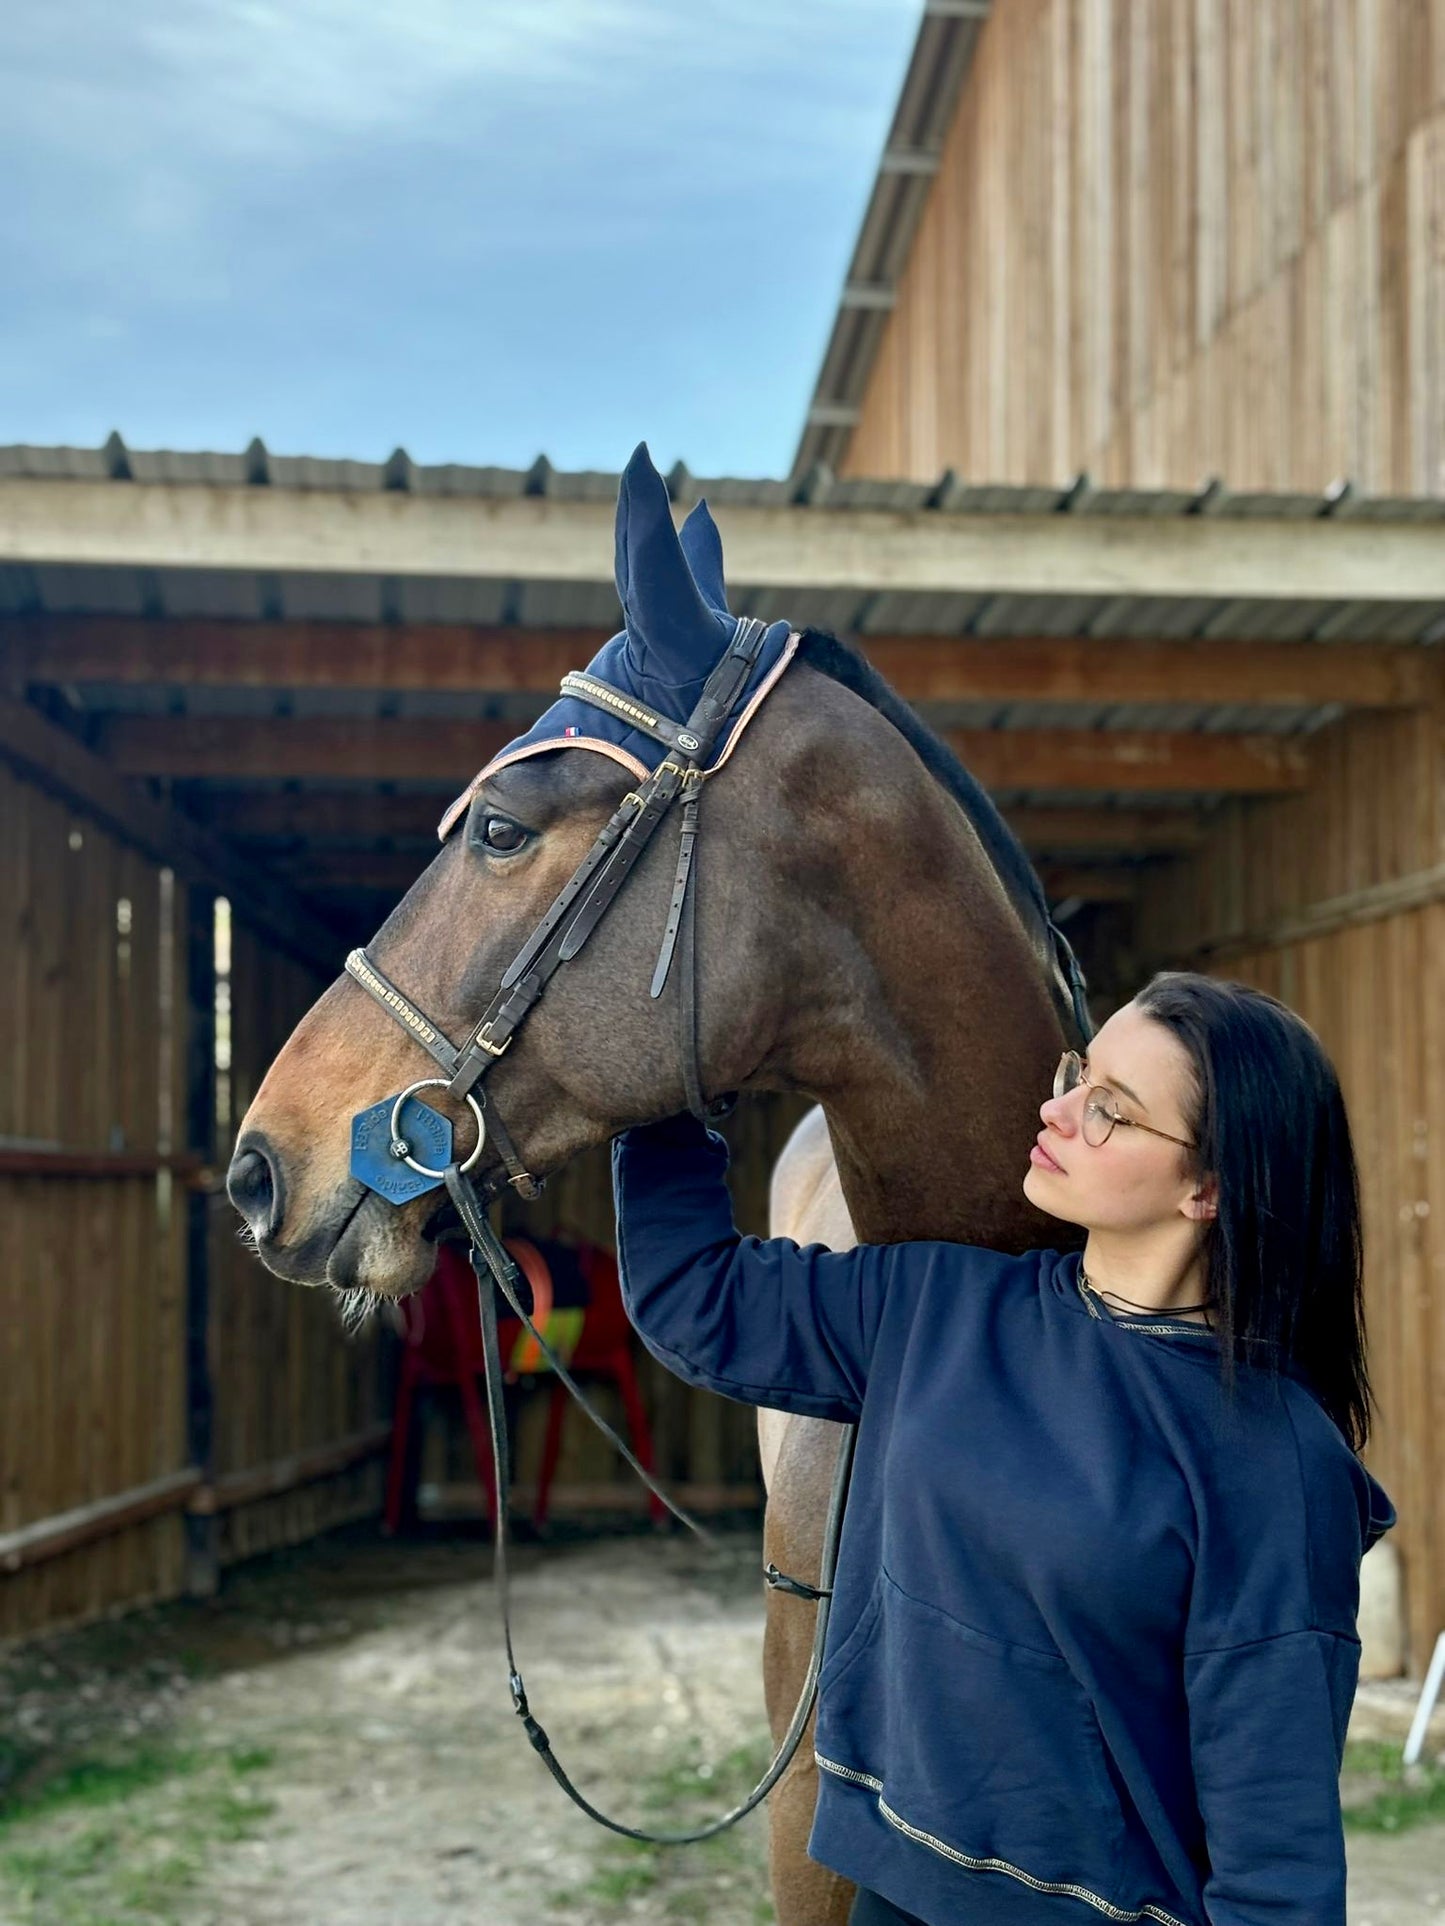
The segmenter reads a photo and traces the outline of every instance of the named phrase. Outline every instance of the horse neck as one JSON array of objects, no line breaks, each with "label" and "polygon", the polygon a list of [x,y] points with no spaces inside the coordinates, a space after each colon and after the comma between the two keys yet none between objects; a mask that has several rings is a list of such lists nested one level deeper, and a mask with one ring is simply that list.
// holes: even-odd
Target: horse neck
[{"label": "horse neck", "polygon": [[871,1243],[934,1236],[1019,1250],[1058,1239],[1060,1227],[1027,1204],[1021,1188],[1043,1098],[1065,1038],[1061,1013],[1038,949],[963,815],[952,806],[934,822],[930,887],[902,891],[853,926],[863,939],[870,973],[841,1013],[835,1074],[814,1089],[827,1116],[842,1188],[858,1238]]}]

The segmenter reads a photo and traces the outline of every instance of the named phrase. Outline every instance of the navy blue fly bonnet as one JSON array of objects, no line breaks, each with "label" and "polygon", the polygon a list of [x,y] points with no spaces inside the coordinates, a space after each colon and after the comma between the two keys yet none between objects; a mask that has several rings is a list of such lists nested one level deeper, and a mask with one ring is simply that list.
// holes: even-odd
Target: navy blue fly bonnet
[{"label": "navy blue fly bonnet", "polygon": [[[697,502],[679,532],[674,526],[666,487],[643,442],[634,452],[621,478],[616,517],[616,583],[625,625],[595,656],[585,673],[638,702],[640,709],[680,725],[691,715],[711,670],[731,644],[740,622],[727,609],[720,535],[704,501]],[[491,760],[447,809],[438,829],[444,840],[486,778],[511,762],[562,748],[585,748],[608,756],[642,781],[664,753],[654,737],[579,696],[563,693],[527,731]],[[705,774],[720,768],[761,701],[795,654],[799,639],[786,622],[775,622],[765,633],[752,673],[736,699]]]}]

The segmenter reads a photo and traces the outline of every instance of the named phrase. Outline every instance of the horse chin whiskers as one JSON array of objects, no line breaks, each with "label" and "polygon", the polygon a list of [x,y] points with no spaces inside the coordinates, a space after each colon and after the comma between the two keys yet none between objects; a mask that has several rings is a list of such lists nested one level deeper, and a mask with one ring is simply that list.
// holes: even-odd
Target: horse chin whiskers
[{"label": "horse chin whiskers", "polygon": [[358,1337],[376,1318],[383,1298],[360,1285],[343,1286],[327,1285],[336,1303],[342,1328],[348,1337]]}]

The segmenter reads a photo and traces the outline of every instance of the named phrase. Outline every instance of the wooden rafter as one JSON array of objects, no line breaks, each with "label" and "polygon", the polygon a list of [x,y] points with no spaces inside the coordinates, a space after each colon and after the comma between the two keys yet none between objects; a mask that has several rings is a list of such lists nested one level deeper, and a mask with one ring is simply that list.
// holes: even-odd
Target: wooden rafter
[{"label": "wooden rafter", "polygon": [[296,859],[274,856],[267,858],[267,870],[281,878],[292,888],[309,892],[349,894],[364,891],[379,891],[400,895],[413,884],[437,853],[436,843],[424,851],[308,851]]},{"label": "wooden rafter", "polygon": [[[100,732],[103,751],[125,774],[186,778],[254,779],[323,778],[466,781],[517,733],[515,724],[426,719],[345,720],[114,716]],[[1306,755],[1296,742],[1284,736],[1123,730],[944,730],[945,737],[983,784],[993,790],[1272,793],[1303,787]]]},{"label": "wooden rafter", "polygon": [[1192,814],[1180,809],[1130,810],[1120,809],[1052,808],[1040,806],[1006,810],[1007,821],[1028,849],[1053,855],[1094,851],[1131,856],[1179,854],[1201,846],[1206,832]]},{"label": "wooden rafter", "polygon": [[[552,695],[566,670],[586,664],[607,635],[599,629],[228,621],[49,615],[7,626],[15,676],[39,684],[107,683],[397,690],[429,689]],[[1023,636],[993,639],[890,633],[861,639],[866,654],[899,693],[912,702],[963,700],[1104,704],[1179,702],[1307,706],[1398,707],[1421,701],[1427,664],[1420,651],[1401,647]]]},{"label": "wooden rafter", "polygon": [[1046,864],[1040,866],[1039,873],[1046,895],[1052,904],[1072,898],[1088,902],[1132,902],[1137,894],[1138,882],[1136,874],[1126,868],[1078,866],[1066,867]]},{"label": "wooden rafter", "polygon": [[[276,860],[269,865],[290,887],[327,897],[375,894],[398,898],[415,882],[435,851],[409,855],[404,852],[371,852],[348,853],[334,852],[310,854],[305,860],[289,863]],[[1069,864],[1040,859],[1038,869],[1048,895],[1055,901],[1072,896],[1094,901],[1131,901],[1137,892],[1137,872],[1124,865]]]},{"label": "wooden rafter", "polygon": [[411,843],[431,841],[452,789],[435,792],[389,792],[351,789],[265,790],[216,790],[203,793],[196,801],[196,810],[234,841],[253,842],[295,841],[312,847],[319,842],[344,842],[361,845],[394,840]]},{"label": "wooden rafter", "polygon": [[[232,840],[267,845],[293,843],[312,850],[327,844],[368,845],[393,841],[422,846],[430,844],[449,792],[377,792],[340,789],[240,790],[223,789],[206,792],[196,806]],[[1006,817],[1027,848],[1057,854],[1095,850],[1129,856],[1177,853],[1198,847],[1205,833],[1192,815],[1180,809],[1051,808],[1042,806],[1009,809]]]}]

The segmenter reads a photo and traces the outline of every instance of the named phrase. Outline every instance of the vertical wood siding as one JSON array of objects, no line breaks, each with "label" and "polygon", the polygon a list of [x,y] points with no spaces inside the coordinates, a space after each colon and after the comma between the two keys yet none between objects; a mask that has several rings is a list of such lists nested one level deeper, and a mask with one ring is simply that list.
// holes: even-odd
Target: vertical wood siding
[{"label": "vertical wood siding", "polygon": [[[184,1199],[169,1171],[129,1175],[0,1176],[0,1534],[147,1484],[184,1467]],[[175,1149],[179,1067],[171,993],[177,970],[172,890],[160,871],[82,817],[0,767],[0,886],[9,985],[0,1019],[0,1137],[6,1148],[159,1157]],[[173,1511],[0,1579],[0,1638],[176,1591],[182,1573],[182,1526]]]},{"label": "vertical wood siding", "polygon": [[1061,482],[1085,468],[1102,484],[1193,486],[1215,473],[1235,488],[1321,488],[1342,475],[1371,492],[1445,493],[1445,0],[996,0],[967,80],[844,464],[846,474],[931,479],[951,465],[972,481]]},{"label": "vertical wood siding", "polygon": [[[391,1417],[392,1360],[381,1329],[374,1321],[354,1336],[346,1335],[331,1291],[298,1287],[270,1274],[241,1239],[237,1215],[224,1195],[214,1199],[210,1256],[210,1347],[214,1410],[215,1475],[218,1481],[362,1434]],[[228,1160],[237,1129],[267,1069],[297,1022],[325,988],[325,980],[270,948],[241,922],[230,932],[230,1097],[219,1123],[221,1164]],[[312,1536],[326,1527],[380,1510],[384,1460],[376,1455],[344,1472],[223,1512],[219,1553],[223,1563]]]},{"label": "vertical wood siding", "polygon": [[[1445,881],[1419,906],[1350,923],[1350,897],[1365,888],[1422,875],[1445,863],[1445,760],[1441,754],[1445,701],[1415,716],[1349,718],[1314,740],[1310,787],[1289,799],[1228,803],[1201,850],[1158,871],[1141,898],[1136,938],[1143,966],[1201,967],[1267,989],[1298,1011],[1317,1032],[1340,1073],[1361,1171],[1366,1243],[1366,1312],[1379,1421],[1364,1457],[1392,1495],[1401,1517],[1393,1536],[1404,1572],[1410,1666],[1422,1670],[1445,1616]],[[1335,925],[1312,935],[1289,927],[1300,911],[1336,904]]]}]

